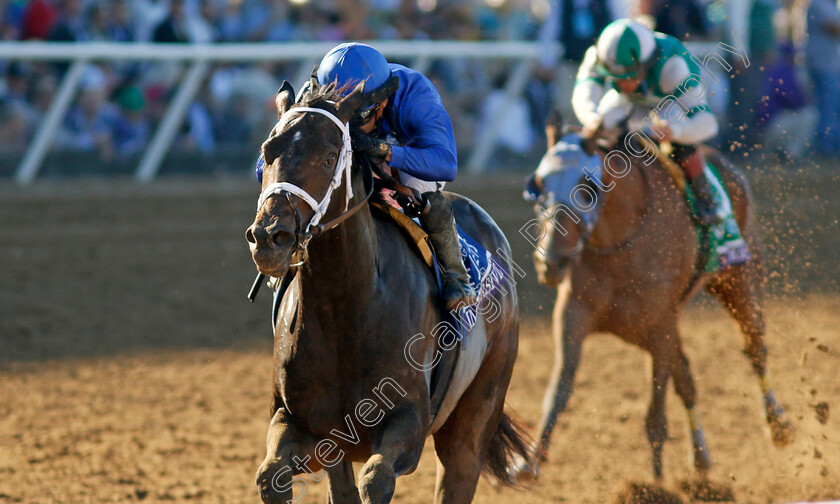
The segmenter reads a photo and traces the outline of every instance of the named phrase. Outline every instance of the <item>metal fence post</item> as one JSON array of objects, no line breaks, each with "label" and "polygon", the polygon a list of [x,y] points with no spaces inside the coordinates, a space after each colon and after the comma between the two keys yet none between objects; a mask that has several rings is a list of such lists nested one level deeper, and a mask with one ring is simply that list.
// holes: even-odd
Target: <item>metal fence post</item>
[{"label": "metal fence post", "polygon": [[504,120],[506,114],[516,97],[521,95],[532,72],[532,60],[522,60],[517,65],[511,76],[509,77],[505,87],[505,97],[501,106],[490,120],[467,163],[467,170],[471,173],[480,173],[484,170],[496,144],[496,138]]},{"label": "metal fence post", "polygon": [[33,182],[49,149],[55,134],[59,127],[69,107],[77,89],[79,82],[88,63],[87,59],[78,59],[73,62],[63,79],[56,96],[53,100],[43,121],[37,131],[16,173],[16,180],[21,184],[29,184]]},{"label": "metal fence post", "polygon": [[209,61],[204,60],[197,60],[190,67],[170,106],[167,110],[152,140],[149,148],[141,160],[135,176],[139,181],[149,181],[154,178],[164,158],[176,136],[177,131],[192,100],[199,88],[210,67]]}]

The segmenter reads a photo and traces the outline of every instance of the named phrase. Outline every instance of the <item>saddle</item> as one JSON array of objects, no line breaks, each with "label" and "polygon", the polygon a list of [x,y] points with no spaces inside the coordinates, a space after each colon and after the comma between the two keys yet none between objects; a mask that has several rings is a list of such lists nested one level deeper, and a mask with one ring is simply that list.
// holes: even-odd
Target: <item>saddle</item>
[{"label": "saddle", "polygon": [[414,221],[398,209],[383,202],[373,200],[370,204],[370,208],[380,214],[391,219],[392,222],[397,225],[424,260],[427,266],[431,268],[435,268],[435,261],[430,240],[427,233]]}]

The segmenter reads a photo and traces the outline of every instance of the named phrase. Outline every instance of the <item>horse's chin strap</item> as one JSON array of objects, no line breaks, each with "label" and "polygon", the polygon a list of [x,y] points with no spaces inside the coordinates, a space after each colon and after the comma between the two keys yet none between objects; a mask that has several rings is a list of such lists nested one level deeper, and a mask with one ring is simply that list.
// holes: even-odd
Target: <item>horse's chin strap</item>
[{"label": "horse's chin strap", "polygon": [[299,197],[311,207],[315,213],[307,224],[304,233],[308,233],[311,227],[317,225],[329,207],[333,191],[342,185],[342,178],[346,183],[346,190],[345,213],[349,207],[349,203],[353,196],[350,168],[352,161],[352,150],[349,125],[340,121],[335,115],[325,109],[305,107],[294,107],[284,113],[279,122],[289,114],[311,112],[327,116],[338,126],[342,133],[342,147],[337,161],[335,173],[323,199],[319,202],[303,189],[293,184],[286,182],[276,182],[268,185],[259,198],[257,208],[258,212],[268,199],[273,196],[285,192],[293,194]]}]

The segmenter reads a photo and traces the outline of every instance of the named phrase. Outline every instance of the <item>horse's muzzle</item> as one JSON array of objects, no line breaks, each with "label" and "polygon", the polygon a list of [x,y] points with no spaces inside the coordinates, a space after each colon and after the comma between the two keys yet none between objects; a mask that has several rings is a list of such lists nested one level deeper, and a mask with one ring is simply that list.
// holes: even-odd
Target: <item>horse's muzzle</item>
[{"label": "horse's muzzle", "polygon": [[282,226],[278,220],[274,219],[268,221],[258,218],[246,231],[246,236],[253,259],[259,271],[267,276],[280,277],[288,271],[294,246],[296,242],[295,233]]}]

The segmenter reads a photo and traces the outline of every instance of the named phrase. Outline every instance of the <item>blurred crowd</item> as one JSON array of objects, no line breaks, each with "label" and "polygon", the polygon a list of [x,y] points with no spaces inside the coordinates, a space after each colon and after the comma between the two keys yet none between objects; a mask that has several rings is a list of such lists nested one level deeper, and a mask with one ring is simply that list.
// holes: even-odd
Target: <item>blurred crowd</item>
[{"label": "blurred crowd", "polygon": [[[556,104],[571,114],[568,100],[574,83],[575,71],[586,49],[597,37],[603,27],[616,17],[635,17],[655,29],[687,42],[713,42],[705,47],[727,43],[731,52],[719,51],[726,56],[728,68],[714,62],[706,66],[716,73],[715,77],[704,74],[709,103],[719,120],[720,132],[715,140],[716,146],[730,152],[759,153],[772,160],[779,158],[783,161],[800,158],[810,153],[828,156],[840,156],[840,9],[836,0],[640,0],[621,13],[614,3],[603,0],[560,0],[553,5],[560,15],[550,15],[542,25],[540,40],[560,40],[564,48],[559,55],[545,51],[537,76],[539,81],[550,83],[543,92],[552,93]],[[732,53],[740,51],[747,53],[748,61]],[[694,54],[704,60],[705,56],[701,51]]]},{"label": "blurred crowd", "polygon": [[[730,79],[723,79],[712,100],[726,127],[720,138],[743,145],[759,144],[770,138],[781,156],[800,157],[810,148],[812,134],[818,123],[822,133],[815,146],[828,154],[836,153],[840,128],[836,114],[840,101],[840,12],[832,0],[318,0],[0,0],[0,40],[40,40],[81,43],[94,41],[198,44],[202,43],[373,40],[540,40],[546,48],[523,95],[510,105],[504,98],[504,86],[513,62],[480,63],[470,59],[435,61],[427,72],[437,86],[452,117],[460,151],[468,150],[500,107],[510,107],[498,140],[501,149],[517,157],[541,150],[541,124],[550,105],[567,102],[577,63],[603,27],[617,17],[644,16],[658,29],[684,40],[734,43],[731,32],[737,30],[752,62],[749,68],[736,68]],[[95,153],[101,160],[119,160],[142,153],[183,77],[185,66],[176,63],[100,62],[88,66],[81,79],[79,91],[53,142],[53,148]],[[281,81],[299,75],[296,63],[216,64],[189,108],[174,149],[205,154],[256,149],[274,122],[273,96]],[[69,64],[0,60],[0,153],[23,153],[51,103]],[[561,54],[549,50],[560,42]]]}]

